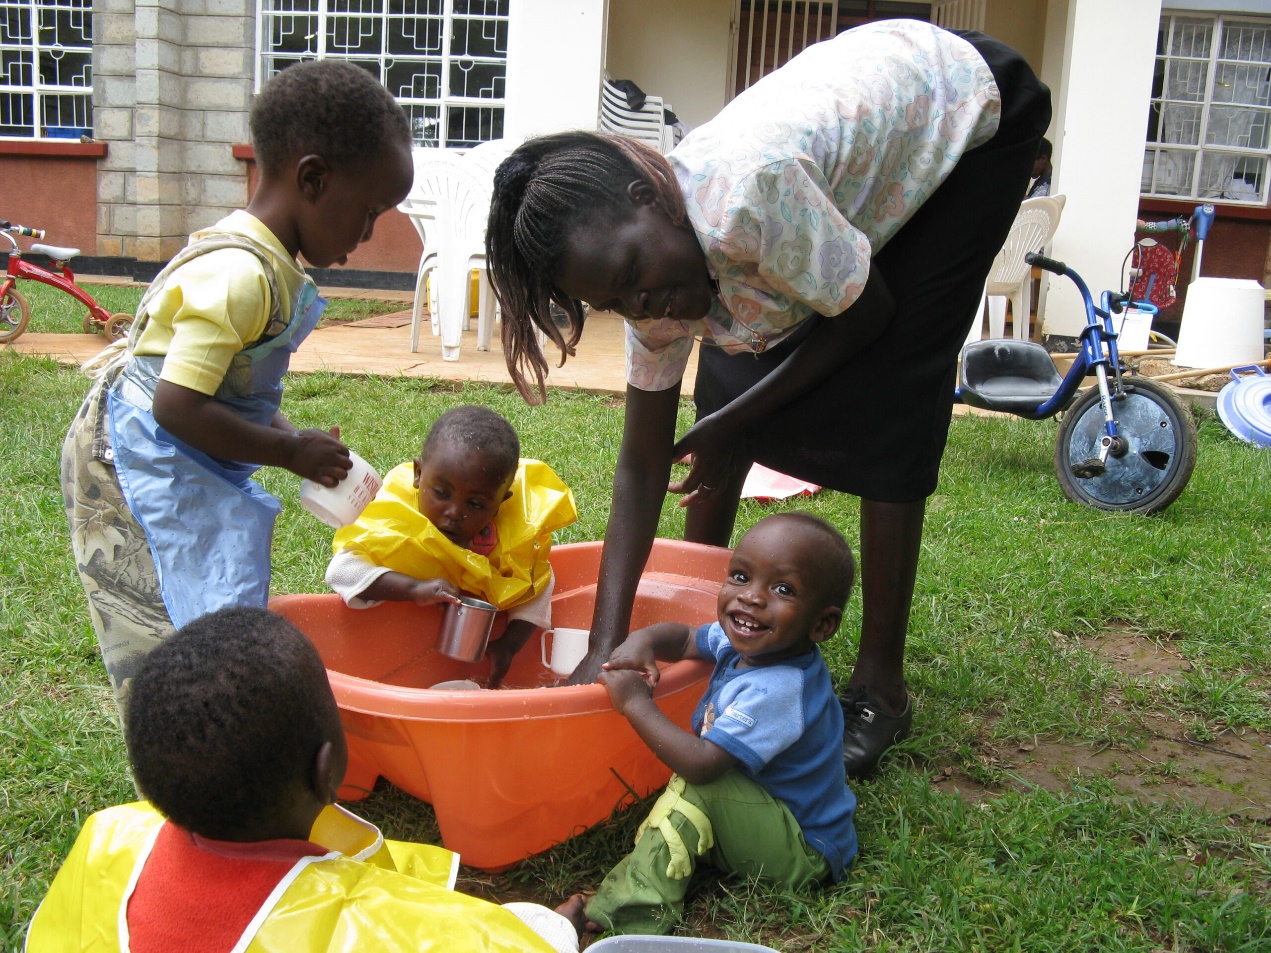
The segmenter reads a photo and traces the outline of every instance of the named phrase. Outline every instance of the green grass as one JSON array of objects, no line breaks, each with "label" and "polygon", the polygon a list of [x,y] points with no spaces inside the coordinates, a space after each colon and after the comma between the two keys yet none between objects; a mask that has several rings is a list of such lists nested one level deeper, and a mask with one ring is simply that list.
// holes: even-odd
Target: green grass
[{"label": "green grass", "polygon": [[[33,333],[82,333],[87,308],[67,293],[47,285],[28,280],[17,283],[17,290],[26,297],[31,309],[31,319],[27,331]],[[410,305],[368,297],[330,300],[323,314],[323,324],[348,322],[408,309]],[[134,314],[144,291],[142,287],[94,283],[91,276],[76,280],[78,284],[108,312]]]},{"label": "green grass", "polygon": [[[1199,463],[1186,493],[1159,517],[1121,517],[1065,503],[1050,465],[1056,424],[972,417],[954,421],[939,490],[930,503],[910,633],[907,674],[919,708],[914,733],[872,782],[856,784],[861,855],[848,881],[797,897],[756,883],[703,881],[691,900],[692,928],[790,950],[1271,951],[1271,827],[1177,803],[1149,803],[1118,792],[1111,778],[1078,774],[1054,792],[1003,777],[982,756],[987,749],[1028,739],[1131,749],[1144,743],[1142,716],[1164,710],[1191,726],[1198,740],[1271,730],[1271,491],[1271,455],[1234,440],[1212,416],[1201,419]],[[67,540],[57,476],[60,442],[88,382],[73,370],[0,352],[0,446],[9,474],[0,514],[0,705],[0,946],[19,948],[26,923],[87,813],[134,796],[122,744]],[[381,471],[414,454],[430,419],[464,401],[489,404],[514,422],[527,454],[549,460],[575,492],[581,519],[558,535],[562,542],[602,537],[622,421],[620,401],[555,391],[546,407],[528,407],[506,389],[316,374],[288,379],[284,409],[299,426],[341,425],[343,437]],[[641,811],[636,808],[495,878],[468,870],[461,886],[473,892],[559,901],[575,890],[592,888],[628,845]],[[298,477],[262,470],[262,483],[284,501],[274,548],[276,592],[321,591],[330,535],[297,507]],[[1090,646],[1112,625],[1161,641],[1191,663],[1191,670],[1165,685],[1148,685],[1111,667]],[[383,785],[357,809],[397,838],[437,838],[429,807]],[[827,492],[791,504],[823,515],[858,540],[858,508],[853,497]],[[827,645],[827,658],[840,677],[850,672],[861,606],[854,597],[842,633]],[[935,780],[949,766],[990,784],[989,797],[967,802]],[[682,511],[668,498],[659,532],[673,537],[682,531]],[[739,532],[776,507],[747,501],[737,522]],[[1261,804],[1271,800],[1271,779],[1262,780]]]}]

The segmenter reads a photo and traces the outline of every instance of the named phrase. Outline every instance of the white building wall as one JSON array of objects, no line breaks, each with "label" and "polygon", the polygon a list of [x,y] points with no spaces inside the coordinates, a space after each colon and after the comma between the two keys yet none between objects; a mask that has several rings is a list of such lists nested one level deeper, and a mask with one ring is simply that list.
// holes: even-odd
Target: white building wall
[{"label": "white building wall", "polygon": [[[1051,86],[1055,113],[1053,141],[1056,145],[1052,194],[1065,194],[1066,203],[1051,252],[1081,275],[1097,298],[1099,290],[1120,288],[1122,262],[1134,242],[1142,164],[1161,0],[1050,0],[1042,78]],[[1069,280],[1050,278],[1043,329],[1045,334],[1076,335],[1086,322],[1080,298]]]},{"label": "white building wall", "polygon": [[605,0],[513,0],[508,29],[508,56],[504,127],[505,138],[519,141],[529,136],[570,129],[596,129],[603,62],[606,8]]},{"label": "white building wall", "polygon": [[730,97],[729,63],[732,44],[733,0],[610,0],[605,69],[613,79],[630,79],[647,93],[661,97],[690,128],[703,124],[719,112]]}]

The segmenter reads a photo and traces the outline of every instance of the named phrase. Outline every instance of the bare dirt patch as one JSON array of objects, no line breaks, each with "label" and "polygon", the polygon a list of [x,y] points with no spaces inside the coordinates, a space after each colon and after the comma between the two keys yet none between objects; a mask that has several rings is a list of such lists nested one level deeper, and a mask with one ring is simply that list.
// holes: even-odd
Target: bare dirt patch
[{"label": "bare dirt patch", "polygon": [[[985,766],[1015,782],[1055,791],[1066,789],[1075,777],[1108,777],[1123,792],[1149,801],[1186,801],[1210,811],[1250,821],[1271,824],[1271,733],[1229,730],[1205,742],[1190,736],[1186,725],[1170,712],[1154,709],[1139,718],[1141,745],[1133,747],[1099,747],[1039,739],[1036,744],[988,746],[982,756]],[[1084,643],[1120,672],[1129,677],[1169,680],[1191,670],[1191,663],[1161,644],[1130,630],[1109,630]],[[958,769],[948,769],[936,778],[972,801],[992,797],[996,790],[979,782]]]}]

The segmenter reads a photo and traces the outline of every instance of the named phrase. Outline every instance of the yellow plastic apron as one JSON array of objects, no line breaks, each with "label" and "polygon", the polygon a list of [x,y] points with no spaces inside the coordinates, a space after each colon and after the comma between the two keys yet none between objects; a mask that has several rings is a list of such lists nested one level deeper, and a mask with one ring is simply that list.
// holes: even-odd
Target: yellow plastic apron
[{"label": "yellow plastic apron", "polygon": [[501,505],[494,520],[499,542],[487,557],[451,543],[419,510],[412,463],[403,463],[389,472],[380,491],[353,525],[342,528],[334,535],[333,552],[353,551],[372,563],[418,579],[444,578],[462,590],[473,593],[503,609],[522,604],[543,592],[551,576],[549,561],[552,532],[573,522],[578,517],[572,493],[546,463],[522,458],[510,489],[512,496]]},{"label": "yellow plastic apron", "polygon": [[[466,953],[552,952],[553,948],[510,912],[497,905],[452,891],[459,856],[440,847],[384,840],[376,827],[338,807],[327,807],[315,824],[309,839],[331,850],[327,855],[300,859],[264,904],[235,949],[251,953],[315,953],[332,950],[358,950]],[[139,802],[103,810],[90,817],[31,922],[26,941],[27,953],[124,953],[128,950],[126,904],[164,819],[147,803]]]}]

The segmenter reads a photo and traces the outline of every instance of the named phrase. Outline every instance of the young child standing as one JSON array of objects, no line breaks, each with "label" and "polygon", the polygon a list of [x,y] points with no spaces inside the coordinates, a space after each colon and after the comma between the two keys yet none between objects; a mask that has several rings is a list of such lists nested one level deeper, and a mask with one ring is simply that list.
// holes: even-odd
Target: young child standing
[{"label": "young child standing", "polygon": [[315,326],[325,304],[296,257],[320,268],[342,263],[360,243],[370,238],[376,218],[405,198],[413,179],[409,125],[402,110],[380,82],[352,64],[324,60],[292,65],[267,83],[254,102],[249,122],[261,179],[248,207],[199,232],[154,280],[139,307],[129,338],[95,361],[96,382],[72,424],[63,448],[61,476],[75,558],[107,670],[119,700],[140,660],[175,628],[211,610],[230,605],[265,605],[268,596],[272,529],[281,504],[248,477],[262,465],[277,466],[332,487],[349,471],[350,457],[335,428],[298,430],[280,412],[281,382],[291,355]]},{"label": "young child standing", "polygon": [[102,810],[90,817],[30,925],[26,947],[32,953],[115,949],[223,953],[232,949],[318,951],[338,948],[394,951],[446,950],[465,953],[577,951],[582,901],[573,897],[556,912],[528,902],[499,906],[452,891],[459,858],[444,848],[385,840],[376,827],[333,804],[348,761],[344,732],[322,661],[312,644],[289,622],[261,608],[230,608],[202,617],[181,629],[147,656],[133,680],[126,734],[129,757],[138,786],[149,800]]},{"label": "young child standing", "polygon": [[[600,675],[614,706],[675,774],[638,833],[635,849],[607,875],[585,913],[599,928],[625,933],[666,933],[676,925],[698,856],[725,873],[760,876],[793,888],[842,878],[856,854],[855,797],[847,785],[838,741],[844,728],[842,710],[817,644],[831,637],[839,626],[855,574],[854,559],[846,541],[830,524],[808,513],[786,513],[764,518],[746,533],[736,547],[718,598],[718,621],[695,630],[678,623],[662,623],[635,632],[611,654]],[[696,657],[714,662],[714,671],[688,733],[674,724],[651,699],[659,674],[655,661],[673,661]]]},{"label": "young child standing", "polygon": [[420,605],[457,600],[464,593],[475,595],[507,611],[507,628],[487,649],[492,658],[488,687],[499,686],[512,660],[537,628],[550,628],[554,576],[549,561],[552,533],[578,518],[572,493],[545,462],[521,458],[518,435],[507,420],[487,408],[470,405],[449,410],[434,421],[417,458],[390,471],[379,493],[354,524],[337,531],[325,580],[351,608],[365,608],[383,601],[410,601]]}]

